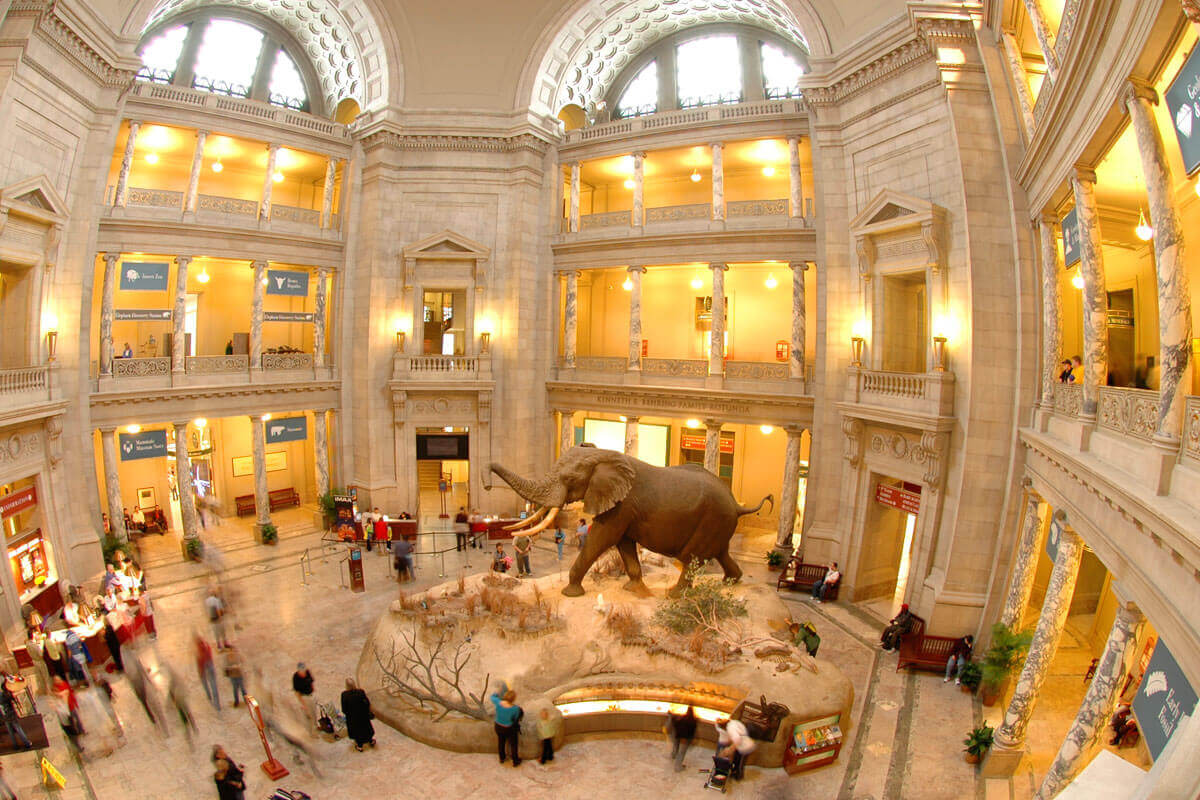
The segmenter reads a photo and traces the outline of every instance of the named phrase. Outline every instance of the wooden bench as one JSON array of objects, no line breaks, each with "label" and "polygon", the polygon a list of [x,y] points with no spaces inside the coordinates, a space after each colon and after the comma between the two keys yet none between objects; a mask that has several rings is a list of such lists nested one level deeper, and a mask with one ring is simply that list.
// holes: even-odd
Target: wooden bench
[{"label": "wooden bench", "polygon": [[[827,565],[804,563],[793,557],[787,563],[781,571],[777,584],[777,590],[785,588],[811,593],[814,584],[823,579],[828,569]],[[824,600],[831,601],[837,600],[840,580],[826,591]]]},{"label": "wooden bench", "polygon": [[897,671],[905,667],[913,667],[940,672],[944,671],[951,652],[958,638],[930,635],[925,633],[925,621],[920,616],[912,615],[913,623],[909,633],[903,635],[900,644]]},{"label": "wooden bench", "polygon": [[236,515],[241,516],[256,513],[255,496],[251,494],[235,497]]},{"label": "wooden bench", "polygon": [[272,490],[268,492],[268,502],[270,511],[289,506],[299,506],[301,502],[300,496],[294,488],[290,487],[284,489]]}]

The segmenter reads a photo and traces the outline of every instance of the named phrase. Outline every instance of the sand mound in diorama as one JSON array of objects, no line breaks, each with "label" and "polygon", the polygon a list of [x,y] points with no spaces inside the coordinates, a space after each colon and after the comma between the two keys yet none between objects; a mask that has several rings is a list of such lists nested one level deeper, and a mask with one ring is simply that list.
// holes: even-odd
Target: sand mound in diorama
[{"label": "sand mound in diorama", "polygon": [[[366,641],[357,669],[358,682],[369,694],[378,719],[426,745],[461,752],[496,752],[489,695],[502,680],[515,690],[525,713],[520,743],[521,757],[535,757],[541,751],[535,725],[543,708],[564,721],[556,745],[582,731],[613,730],[659,732],[665,703],[692,703],[703,718],[732,711],[739,701],[783,703],[789,711],[772,743],[761,743],[751,762],[767,767],[781,765],[793,724],[838,713],[846,724],[854,696],[850,681],[832,664],[795,648],[787,634],[788,610],[772,587],[759,584],[725,585],[714,576],[700,578],[698,602],[666,602],[666,591],[679,575],[675,568],[649,566],[644,577],[654,598],[638,597],[622,589],[623,578],[601,574],[588,578],[584,597],[563,597],[564,575],[521,580],[496,574],[471,575],[392,602]],[[732,613],[718,620],[713,603]]]}]

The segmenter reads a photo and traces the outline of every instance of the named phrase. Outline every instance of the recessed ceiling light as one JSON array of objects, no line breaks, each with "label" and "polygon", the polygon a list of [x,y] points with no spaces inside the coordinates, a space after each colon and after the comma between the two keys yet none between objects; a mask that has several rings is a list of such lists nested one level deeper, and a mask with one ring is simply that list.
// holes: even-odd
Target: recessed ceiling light
[{"label": "recessed ceiling light", "polygon": [[145,157],[146,162],[153,165],[158,163],[159,159],[158,154],[154,152],[149,152]]}]

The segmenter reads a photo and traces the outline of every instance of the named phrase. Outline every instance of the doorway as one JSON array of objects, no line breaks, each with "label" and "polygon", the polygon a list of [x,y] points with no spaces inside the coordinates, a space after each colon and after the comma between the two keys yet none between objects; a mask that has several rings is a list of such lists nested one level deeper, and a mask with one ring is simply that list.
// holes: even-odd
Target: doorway
[{"label": "doorway", "polygon": [[418,518],[434,518],[451,519],[460,508],[471,509],[468,428],[447,426],[443,428],[427,429],[417,429],[417,452]]},{"label": "doorway", "polygon": [[884,476],[875,476],[865,518],[852,601],[865,605],[885,620],[894,616],[906,597],[911,567],[911,561],[920,508],[921,489],[919,485]]},{"label": "doorway", "polygon": [[1135,326],[1133,289],[1125,289],[1107,292],[1108,304],[1107,321],[1108,355],[1108,385],[1123,387],[1135,387]]},{"label": "doorway", "polygon": [[882,329],[877,339],[881,344],[881,370],[914,373],[924,372],[926,368],[927,316],[926,279],[923,271],[885,276],[882,281],[883,319]]},{"label": "doorway", "polygon": [[456,290],[427,290],[423,292],[422,329],[422,355],[461,355],[465,354],[466,336],[466,291],[462,289]]}]

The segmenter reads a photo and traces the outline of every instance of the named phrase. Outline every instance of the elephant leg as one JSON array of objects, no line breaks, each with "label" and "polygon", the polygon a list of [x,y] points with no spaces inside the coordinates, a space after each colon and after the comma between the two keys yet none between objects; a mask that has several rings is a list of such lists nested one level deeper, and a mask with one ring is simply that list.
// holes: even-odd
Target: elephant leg
[{"label": "elephant leg", "polygon": [[680,552],[677,558],[681,565],[681,570],[680,575],[676,583],[671,586],[667,593],[669,597],[677,597],[681,595],[683,591],[692,584],[688,579],[688,570],[694,557],[693,551],[690,541]]},{"label": "elephant leg", "polygon": [[644,583],[642,571],[637,551],[637,543],[630,539],[624,538],[616,545],[629,579],[622,587],[641,597],[649,597],[653,595]]},{"label": "elephant leg", "polygon": [[717,558],[718,563],[720,564],[724,572],[724,577],[728,580],[739,582],[744,572],[730,554],[727,547]]},{"label": "elephant leg", "polygon": [[615,544],[623,533],[623,529],[615,533],[601,523],[594,522],[588,535],[585,546],[573,563],[568,574],[569,582],[562,590],[563,595],[571,597],[584,595],[582,580],[598,557]]}]

